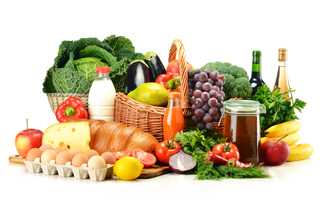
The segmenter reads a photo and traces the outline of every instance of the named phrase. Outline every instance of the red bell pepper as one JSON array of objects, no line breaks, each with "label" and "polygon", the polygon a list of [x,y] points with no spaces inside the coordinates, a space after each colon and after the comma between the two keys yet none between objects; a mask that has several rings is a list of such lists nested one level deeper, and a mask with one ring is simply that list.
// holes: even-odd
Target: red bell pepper
[{"label": "red bell pepper", "polygon": [[69,97],[57,107],[55,114],[58,121],[61,122],[72,121],[77,120],[88,119],[88,113],[83,103],[80,98],[72,96]]},{"label": "red bell pepper", "polygon": [[167,83],[168,81],[173,79],[173,74],[169,73],[165,74],[161,74],[157,77],[155,82],[160,84],[164,86],[166,89]]}]

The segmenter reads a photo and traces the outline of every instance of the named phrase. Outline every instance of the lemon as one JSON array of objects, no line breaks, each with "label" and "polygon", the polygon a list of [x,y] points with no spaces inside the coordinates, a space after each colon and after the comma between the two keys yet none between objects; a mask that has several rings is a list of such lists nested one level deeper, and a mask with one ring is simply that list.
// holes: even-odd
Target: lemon
[{"label": "lemon", "polygon": [[133,157],[129,157],[127,156],[118,160],[114,165],[113,169],[114,175],[116,175],[118,179],[123,180],[133,180],[139,177],[141,173],[144,166],[143,165],[139,160]]}]

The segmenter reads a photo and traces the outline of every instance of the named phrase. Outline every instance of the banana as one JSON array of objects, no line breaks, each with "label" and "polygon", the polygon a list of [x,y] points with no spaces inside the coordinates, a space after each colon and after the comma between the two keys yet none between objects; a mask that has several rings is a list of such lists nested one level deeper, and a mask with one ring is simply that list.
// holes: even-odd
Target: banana
[{"label": "banana", "polygon": [[268,133],[266,135],[266,137],[271,138],[283,137],[283,136],[292,134],[298,132],[300,129],[301,125],[299,121],[300,120],[293,120],[291,121],[290,121],[275,125],[269,128],[264,132]]},{"label": "banana", "polygon": [[309,144],[297,144],[299,145],[291,146],[290,147],[290,153],[287,161],[296,161],[308,159],[312,154],[313,152],[313,147]]},{"label": "banana", "polygon": [[[283,138],[282,140],[286,142],[289,146],[294,145],[300,140],[300,136],[298,132],[292,134],[290,134]],[[265,142],[269,140],[273,140],[275,141],[281,139],[281,137],[276,138],[262,137],[260,141],[262,145]]]}]

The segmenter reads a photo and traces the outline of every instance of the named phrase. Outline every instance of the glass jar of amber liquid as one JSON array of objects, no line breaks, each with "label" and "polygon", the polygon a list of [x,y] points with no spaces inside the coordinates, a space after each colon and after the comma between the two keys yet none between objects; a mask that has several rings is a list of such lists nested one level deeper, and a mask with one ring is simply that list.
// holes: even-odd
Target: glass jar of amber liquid
[{"label": "glass jar of amber liquid", "polygon": [[224,135],[229,141],[233,143],[238,147],[240,155],[240,161],[247,163],[259,164],[259,156],[260,134],[260,114],[265,112],[265,107],[256,101],[248,100],[229,100],[224,102]]}]

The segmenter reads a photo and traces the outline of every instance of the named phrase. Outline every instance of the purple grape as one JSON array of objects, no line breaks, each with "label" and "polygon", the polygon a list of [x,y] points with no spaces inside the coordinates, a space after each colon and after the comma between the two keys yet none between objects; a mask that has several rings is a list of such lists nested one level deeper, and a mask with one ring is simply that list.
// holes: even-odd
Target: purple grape
[{"label": "purple grape", "polygon": [[215,97],[216,99],[217,95],[217,91],[213,90],[209,90],[211,91],[209,93],[210,97]]},{"label": "purple grape", "polygon": [[192,117],[192,121],[194,122],[198,122],[199,120],[194,114]]},{"label": "purple grape", "polygon": [[213,80],[215,81],[219,79],[218,78],[219,75],[217,71],[212,71],[209,73],[209,77]]},{"label": "purple grape", "polygon": [[217,107],[218,105],[218,100],[215,98],[210,98],[208,101],[209,106],[212,107]]},{"label": "purple grape", "polygon": [[195,81],[199,81],[200,74],[199,73],[195,73],[197,74],[194,74],[194,79]]},{"label": "purple grape", "polygon": [[212,87],[211,83],[207,82],[202,85],[202,90],[206,91],[210,91]]},{"label": "purple grape", "polygon": [[202,89],[202,83],[200,82],[196,82],[195,87],[197,89]]},{"label": "purple grape", "polygon": [[199,108],[203,106],[203,102],[201,98],[196,98],[195,103],[194,104],[196,108]]},{"label": "purple grape", "polygon": [[203,129],[205,126],[205,124],[200,122],[200,123],[197,124],[197,126],[199,129]]},{"label": "purple grape", "polygon": [[223,95],[220,91],[217,95],[217,99],[221,102],[224,101],[224,93]]},{"label": "purple grape", "polygon": [[212,86],[214,83],[215,82],[211,79],[208,79],[208,81]]},{"label": "purple grape", "polygon": [[209,114],[212,116],[217,116],[219,114],[219,110],[217,108],[213,107],[209,109]]},{"label": "purple grape", "polygon": [[199,73],[199,81],[203,83],[207,81],[208,80],[208,76],[205,72],[201,71],[203,72]]},{"label": "purple grape", "polygon": [[211,130],[215,127],[214,126],[213,123],[206,123],[205,128]]},{"label": "purple grape", "polygon": [[224,81],[220,80],[219,80],[215,82],[215,85],[219,86],[219,87],[224,85]]},{"label": "purple grape", "polygon": [[202,92],[201,97],[201,99],[204,101],[202,102],[207,102],[209,100],[210,96],[208,92]]},{"label": "purple grape", "polygon": [[193,96],[196,98],[200,98],[201,96],[202,91],[197,89],[195,91],[194,89]]},{"label": "purple grape", "polygon": [[202,106],[202,108],[205,112],[209,112],[210,107],[208,106],[210,105],[206,104]]},{"label": "purple grape", "polygon": [[195,96],[191,96],[190,101],[191,104],[194,104],[195,102],[195,98],[196,100]]},{"label": "purple grape", "polygon": [[204,116],[205,112],[201,109],[199,108],[198,110],[197,108],[194,112],[194,116],[195,114],[196,118],[200,119]]},{"label": "purple grape", "polygon": [[213,85],[211,89],[216,91],[219,92],[220,90],[220,88],[218,86],[214,85]]},{"label": "purple grape", "polygon": [[203,122],[208,123],[212,121],[213,119],[210,114],[205,114],[203,118]]}]

